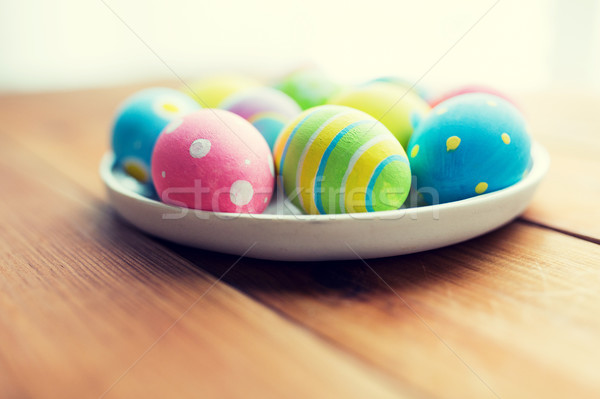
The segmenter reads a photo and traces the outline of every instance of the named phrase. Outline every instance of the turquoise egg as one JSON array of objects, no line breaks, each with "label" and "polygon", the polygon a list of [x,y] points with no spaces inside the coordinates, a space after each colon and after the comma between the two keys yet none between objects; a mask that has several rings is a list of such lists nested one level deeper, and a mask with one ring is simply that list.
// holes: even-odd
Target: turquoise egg
[{"label": "turquoise egg", "polygon": [[147,183],[151,181],[150,165],[153,149],[157,139],[163,129],[172,121],[201,108],[191,97],[179,91],[168,88],[149,88],[138,92],[127,98],[117,110],[112,132],[112,146],[117,165],[127,173],[142,183]]},{"label": "turquoise egg", "polygon": [[443,203],[460,200],[506,188],[521,180],[527,169],[530,161],[531,141],[524,118],[516,107],[509,102],[495,95],[480,93],[471,93],[457,96],[444,101],[431,110],[429,114],[417,123],[408,146],[408,155],[417,190],[429,204]]}]

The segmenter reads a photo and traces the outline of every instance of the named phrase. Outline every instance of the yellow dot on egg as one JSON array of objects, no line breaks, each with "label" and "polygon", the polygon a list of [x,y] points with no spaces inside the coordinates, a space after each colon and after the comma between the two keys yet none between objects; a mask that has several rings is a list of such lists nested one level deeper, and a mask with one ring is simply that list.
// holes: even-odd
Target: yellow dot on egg
[{"label": "yellow dot on egg", "polygon": [[419,145],[415,145],[412,149],[411,152],[411,156],[412,158],[416,157],[418,153],[420,148]]},{"label": "yellow dot on egg", "polygon": [[166,103],[162,105],[162,106],[165,111],[175,113],[179,112],[179,108],[175,105],[171,103]]},{"label": "yellow dot on egg", "polygon": [[124,164],[124,170],[131,176],[140,182],[145,183],[148,179],[148,174],[145,169],[142,165],[138,163],[133,161],[129,161]]},{"label": "yellow dot on egg", "polygon": [[481,182],[477,184],[475,188],[475,192],[478,194],[482,194],[483,193],[487,190],[488,186],[489,185],[485,182]]},{"label": "yellow dot on egg", "polygon": [[452,136],[448,138],[446,142],[447,151],[451,151],[456,150],[459,146],[461,142],[461,139],[457,136]]},{"label": "yellow dot on egg", "polygon": [[436,110],[436,114],[439,115],[441,115],[447,112],[448,110],[448,108],[446,107],[438,107]]},{"label": "yellow dot on egg", "polygon": [[493,100],[487,100],[487,104],[492,107],[493,107],[497,106],[497,102]]},{"label": "yellow dot on egg", "polygon": [[503,142],[508,145],[509,143],[510,145],[511,140],[510,135],[506,133],[502,133],[501,137]]}]

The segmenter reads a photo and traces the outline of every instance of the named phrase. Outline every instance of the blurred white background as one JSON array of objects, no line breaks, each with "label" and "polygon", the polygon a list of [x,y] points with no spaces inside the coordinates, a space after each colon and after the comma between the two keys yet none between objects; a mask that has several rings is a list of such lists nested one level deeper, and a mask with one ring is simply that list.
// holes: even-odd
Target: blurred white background
[{"label": "blurred white background", "polygon": [[600,7],[597,0],[499,0],[482,0],[426,1],[372,0],[364,2],[313,0],[285,1],[269,0],[238,1],[226,0],[214,1],[156,0],[134,1],[102,0],[3,0],[0,7],[0,91],[32,91],[80,88],[173,78],[173,74],[131,30],[135,32],[178,75],[187,80],[215,71],[243,71],[264,76],[278,76],[301,64],[316,63],[342,82],[358,81],[382,75],[397,75],[417,80],[431,68],[422,81],[426,86],[443,87],[471,83],[481,83],[508,90],[532,90],[542,87],[569,86],[586,89],[600,90]]}]

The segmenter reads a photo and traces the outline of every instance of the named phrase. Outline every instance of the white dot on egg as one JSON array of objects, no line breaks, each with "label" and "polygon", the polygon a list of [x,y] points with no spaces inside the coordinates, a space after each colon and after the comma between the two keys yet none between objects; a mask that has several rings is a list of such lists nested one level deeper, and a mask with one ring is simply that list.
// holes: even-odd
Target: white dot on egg
[{"label": "white dot on egg", "polygon": [[166,172],[164,171],[163,170],[161,174],[162,178],[165,178],[166,176]]},{"label": "white dot on egg", "polygon": [[250,165],[251,161],[248,159],[246,159],[245,162],[246,165]]},{"label": "white dot on egg", "polygon": [[274,177],[275,174],[274,167],[273,159],[270,157],[269,156],[268,160],[270,172],[273,177]]},{"label": "white dot on egg", "polygon": [[236,205],[241,206],[248,204],[252,199],[254,192],[253,188],[250,182],[243,180],[236,180],[232,185],[230,189],[230,199],[232,203]]},{"label": "white dot on egg", "polygon": [[179,127],[183,123],[183,119],[181,118],[179,118],[174,120],[167,125],[163,131],[163,132],[167,134],[171,133]]},{"label": "white dot on egg", "polygon": [[268,199],[266,196],[264,199],[264,203],[267,203]]},{"label": "white dot on egg", "polygon": [[207,155],[211,148],[211,142],[206,139],[197,139],[190,145],[189,150],[190,155],[195,158],[201,158]]}]

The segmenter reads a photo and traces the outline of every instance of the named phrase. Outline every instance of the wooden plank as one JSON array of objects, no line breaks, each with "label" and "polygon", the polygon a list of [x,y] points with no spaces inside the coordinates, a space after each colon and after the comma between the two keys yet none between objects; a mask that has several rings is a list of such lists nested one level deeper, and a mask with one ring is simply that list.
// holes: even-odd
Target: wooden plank
[{"label": "wooden plank", "polygon": [[551,156],[551,170],[537,193],[533,202],[523,217],[530,221],[587,238],[595,242],[600,242],[600,209],[597,205],[600,197],[600,121],[600,96],[595,93],[563,91],[525,95],[519,98],[523,108],[526,112],[532,133],[549,151]]},{"label": "wooden plank", "polygon": [[[101,398],[282,397],[303,398],[323,395],[335,397],[404,397],[405,392],[401,385],[332,346],[214,278],[145,236],[121,223],[106,206],[4,137],[0,137],[0,218],[0,394],[1,398]],[[228,258],[230,268],[236,262],[236,258]],[[210,256],[198,263],[210,262]]]},{"label": "wooden plank", "polygon": [[[600,396],[598,372],[600,365],[600,292],[599,245],[526,224],[517,222],[498,231],[460,245],[419,254],[379,260],[323,263],[282,263],[247,260],[225,277],[225,281],[314,330],[341,347],[399,379],[406,381],[438,398],[561,398],[565,397],[596,398]],[[199,264],[206,254],[189,248],[175,247],[176,252]],[[226,263],[224,258],[221,263],[213,262],[201,266],[215,274],[221,273]]]},{"label": "wooden plank", "polygon": [[96,174],[100,160],[110,143],[110,131],[113,121],[113,115],[121,101],[144,86],[137,85],[108,89],[99,89],[70,92],[0,96],[0,117],[3,123],[0,127],[0,134],[6,135],[25,146],[34,154],[98,196],[104,193],[102,184]]}]

